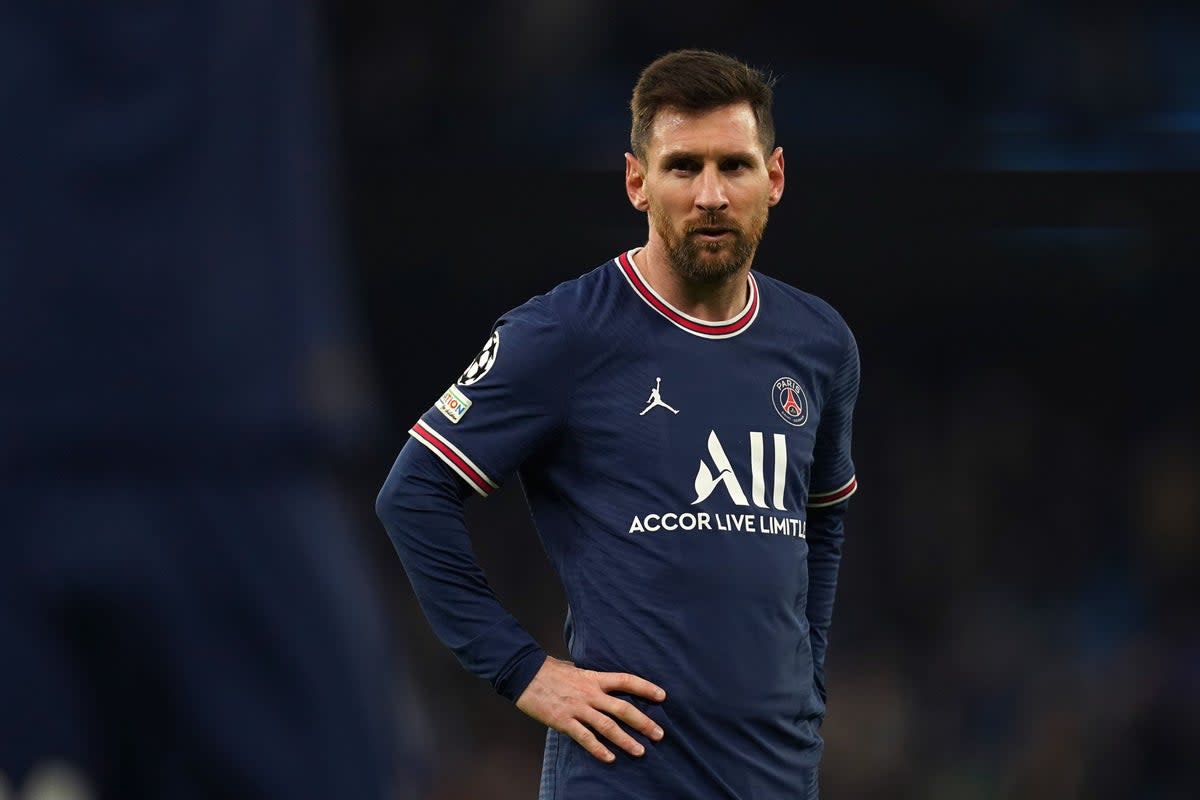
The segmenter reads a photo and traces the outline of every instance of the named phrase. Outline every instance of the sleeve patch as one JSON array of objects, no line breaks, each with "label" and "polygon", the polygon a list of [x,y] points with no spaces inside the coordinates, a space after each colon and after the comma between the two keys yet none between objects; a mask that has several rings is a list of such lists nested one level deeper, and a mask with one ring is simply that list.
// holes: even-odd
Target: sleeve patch
[{"label": "sleeve patch", "polygon": [[491,335],[479,353],[470,363],[459,378],[457,383],[464,386],[474,384],[483,378],[491,369],[495,363],[498,356],[500,343],[500,333],[497,328]]},{"label": "sleeve patch", "polygon": [[451,386],[436,402],[435,407],[453,424],[457,424],[471,407],[472,401],[462,392],[458,390],[455,386]]}]

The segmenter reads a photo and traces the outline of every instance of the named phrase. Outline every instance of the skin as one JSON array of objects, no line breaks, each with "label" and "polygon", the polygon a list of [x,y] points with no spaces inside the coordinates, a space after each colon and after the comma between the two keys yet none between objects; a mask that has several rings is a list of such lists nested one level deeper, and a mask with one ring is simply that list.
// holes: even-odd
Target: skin
[{"label": "skin", "polygon": [[656,723],[629,702],[613,696],[610,692],[623,692],[657,702],[664,700],[666,695],[662,688],[633,674],[600,672],[578,668],[573,663],[548,656],[541,668],[517,701],[517,707],[532,718],[571,737],[598,760],[610,763],[615,761],[615,756],[599,737],[603,737],[635,758],[644,754],[644,747],[619,724],[618,720],[654,741],[662,740],[664,733]]},{"label": "skin", "polygon": [[747,275],[766,225],[769,208],[780,202],[784,186],[784,163],[782,147],[764,155],[757,137],[757,123],[748,102],[701,112],[664,108],[656,115],[644,160],[626,152],[626,191],[632,206],[648,214],[649,238],[636,258],[640,271],[653,288],[679,310],[700,319],[717,322],[736,316],[747,300]]},{"label": "skin", "polygon": [[[720,321],[734,317],[747,302],[747,275],[767,221],[768,209],[780,201],[784,184],[784,161],[781,147],[765,155],[757,138],[757,124],[749,103],[739,103],[697,113],[664,107],[656,116],[644,161],[626,152],[626,191],[633,207],[648,214],[649,239],[636,258],[642,275],[659,294],[681,311],[703,320]],[[653,720],[627,701],[613,696],[613,692],[627,693],[657,703],[666,698],[664,689],[637,675],[583,670],[570,662],[548,657],[515,705],[528,716],[571,737],[596,758],[609,764],[615,760],[611,744],[636,757],[644,754],[644,748],[620,723],[656,742],[665,734]]]}]

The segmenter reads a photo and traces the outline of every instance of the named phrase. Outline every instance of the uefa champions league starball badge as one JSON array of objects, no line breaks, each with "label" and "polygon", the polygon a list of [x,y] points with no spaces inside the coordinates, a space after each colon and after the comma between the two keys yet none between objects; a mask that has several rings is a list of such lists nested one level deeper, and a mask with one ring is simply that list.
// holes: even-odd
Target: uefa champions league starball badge
[{"label": "uefa champions league starball badge", "polygon": [[483,347],[479,354],[475,357],[457,380],[457,384],[465,386],[471,385],[482,379],[494,364],[498,354],[500,339],[500,333],[497,329],[492,334]]}]

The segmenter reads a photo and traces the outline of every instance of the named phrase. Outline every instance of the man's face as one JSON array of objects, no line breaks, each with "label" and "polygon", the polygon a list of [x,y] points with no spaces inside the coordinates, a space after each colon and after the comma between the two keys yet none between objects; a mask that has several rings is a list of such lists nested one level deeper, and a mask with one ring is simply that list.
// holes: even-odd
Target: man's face
[{"label": "man's face", "polygon": [[738,273],[750,261],[765,231],[769,207],[777,203],[783,190],[783,159],[780,147],[765,159],[757,136],[757,124],[749,104],[741,103],[703,112],[686,112],[669,108],[660,110],[655,118],[644,164],[627,155],[627,187],[634,205],[649,212],[652,238],[660,239],[674,269],[682,276],[698,283],[719,283]]}]

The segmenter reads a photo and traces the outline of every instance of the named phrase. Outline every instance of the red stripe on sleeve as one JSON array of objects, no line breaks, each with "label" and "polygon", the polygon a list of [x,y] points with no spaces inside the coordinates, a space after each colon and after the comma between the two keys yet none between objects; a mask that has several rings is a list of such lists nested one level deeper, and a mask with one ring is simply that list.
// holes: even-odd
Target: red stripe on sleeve
[{"label": "red stripe on sleeve", "polygon": [[462,476],[470,482],[477,491],[486,496],[494,490],[494,486],[468,462],[461,457],[428,430],[420,421],[410,430],[423,442],[430,446]]}]

